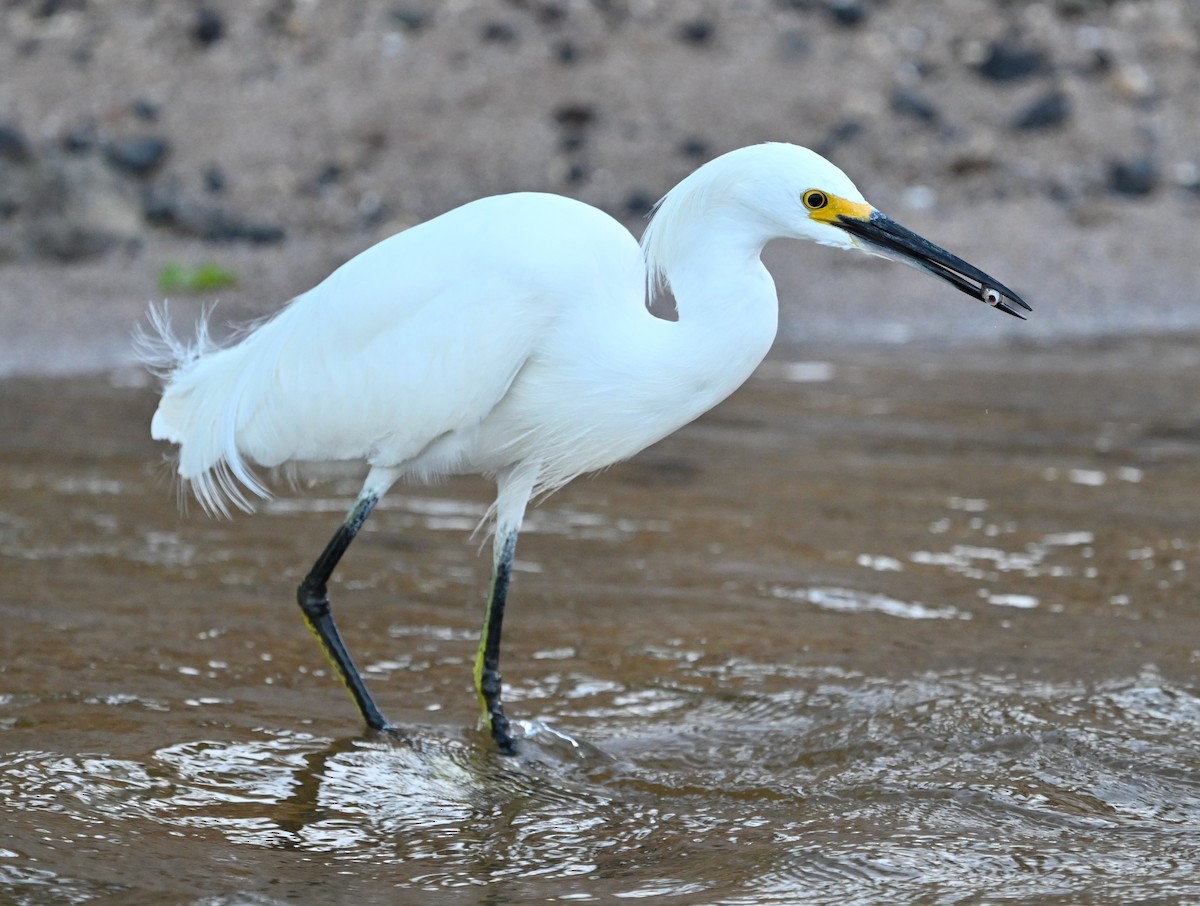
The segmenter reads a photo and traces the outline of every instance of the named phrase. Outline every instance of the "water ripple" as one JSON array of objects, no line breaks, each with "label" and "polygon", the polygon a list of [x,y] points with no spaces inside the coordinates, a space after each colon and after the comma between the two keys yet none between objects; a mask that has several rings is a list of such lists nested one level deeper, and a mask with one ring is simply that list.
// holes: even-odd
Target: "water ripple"
[{"label": "water ripple", "polygon": [[[850,903],[909,900],[952,902],[941,894],[971,877],[974,896],[1077,896],[1116,877],[1127,895],[1200,894],[1193,870],[1200,855],[1200,768],[1194,742],[1200,699],[1147,668],[1135,678],[1102,684],[1033,682],[970,672],[932,674],[902,683],[825,668],[794,672],[791,688],[752,690],[772,667],[742,658],[716,665],[684,661],[699,680],[743,690],[701,695],[668,687],[644,692],[600,687],[593,696],[621,702],[590,723],[609,732],[597,750],[533,724],[525,758],[501,759],[480,745],[423,731],[405,738],[328,739],[299,733],[258,733],[235,741],[197,740],[160,748],[145,759],[19,751],[0,758],[0,791],[8,814],[27,812],[70,819],[50,840],[75,846],[83,833],[117,841],[149,822],[202,846],[216,836],[230,846],[262,851],[300,852],[379,877],[390,871],[410,889],[434,891],[508,881],[524,892],[587,892],[564,884],[601,877],[608,892],[634,898],[688,890],[698,899],[727,903],[784,903],[830,899]],[[0,890],[32,889],[56,880],[27,869],[16,851],[0,861]],[[666,723],[655,716],[664,704],[673,710]]]}]

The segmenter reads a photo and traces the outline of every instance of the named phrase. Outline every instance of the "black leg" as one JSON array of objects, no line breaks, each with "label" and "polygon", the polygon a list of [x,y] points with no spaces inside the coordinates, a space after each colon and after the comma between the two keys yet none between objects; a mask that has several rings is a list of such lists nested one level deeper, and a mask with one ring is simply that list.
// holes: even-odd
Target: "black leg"
[{"label": "black leg", "polygon": [[487,606],[483,631],[474,667],[474,679],[482,710],[482,718],[502,754],[511,755],[516,754],[516,743],[512,736],[509,722],[502,709],[502,682],[499,670],[499,660],[503,618],[515,551],[517,533],[513,531],[497,539],[491,590]]},{"label": "black leg", "polygon": [[366,494],[359,498],[310,571],[298,588],[297,597],[299,605],[311,630],[320,642],[327,656],[353,698],[368,726],[376,730],[386,730],[388,725],[376,706],[345,646],[333,620],[327,590],[327,583],[334,569],[379,499],[377,494]]}]

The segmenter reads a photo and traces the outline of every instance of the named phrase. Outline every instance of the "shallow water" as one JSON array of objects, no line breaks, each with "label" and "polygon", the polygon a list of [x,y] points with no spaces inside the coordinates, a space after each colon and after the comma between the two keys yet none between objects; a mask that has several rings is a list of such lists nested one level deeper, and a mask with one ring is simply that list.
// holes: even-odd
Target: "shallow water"
[{"label": "shallow water", "polygon": [[283,494],[256,516],[221,522],[178,514],[159,448],[144,437],[154,395],[125,376],[88,380],[11,380],[0,385],[0,901],[20,903],[394,903],[500,903],[654,898],[681,903],[1177,902],[1200,897],[1200,532],[1200,355],[1185,341],[1141,341],[1105,346],[956,353],[844,352],[829,360],[774,360],[726,406],[630,463],[570,486],[535,510],[522,537],[503,653],[509,715],[527,722],[522,757],[500,758],[476,729],[470,675],[489,559],[468,536],[489,501],[487,485],[471,480],[393,492],[367,524],[332,585],[335,613],[397,735],[366,735],[294,609],[293,588],[348,506],[356,484],[345,478]]}]

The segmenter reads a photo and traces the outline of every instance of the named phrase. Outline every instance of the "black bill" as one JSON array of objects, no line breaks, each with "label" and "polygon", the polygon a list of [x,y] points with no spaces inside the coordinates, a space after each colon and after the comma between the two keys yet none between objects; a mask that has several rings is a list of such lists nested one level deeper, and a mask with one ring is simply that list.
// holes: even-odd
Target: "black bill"
[{"label": "black bill", "polygon": [[923,270],[946,281],[965,293],[983,301],[1008,314],[1023,319],[1024,315],[1009,305],[1010,302],[1028,311],[1033,310],[1018,294],[972,265],[902,226],[878,211],[873,211],[867,219],[839,215],[833,223],[864,242],[875,253]]}]

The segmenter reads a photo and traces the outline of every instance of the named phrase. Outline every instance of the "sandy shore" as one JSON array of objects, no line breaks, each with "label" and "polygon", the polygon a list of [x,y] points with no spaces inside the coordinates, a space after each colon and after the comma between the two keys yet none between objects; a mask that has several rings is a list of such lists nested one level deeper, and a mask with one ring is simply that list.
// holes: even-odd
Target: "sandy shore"
[{"label": "sandy shore", "polygon": [[[971,305],[918,276],[858,257],[792,246],[767,250],[782,301],[784,343],[986,343],[1200,330],[1196,237],[1200,219],[1200,9],[1185,1],[1000,5],[970,0],[947,10],[916,2],[574,3],[282,3],[275,0],[142,9],[81,1],[20,5],[7,13],[0,49],[0,373],[86,371],[129,362],[128,332],[150,302],[164,297],[158,281],[164,266],[213,261],[235,276],[238,285],[202,295],[171,294],[182,317],[219,298],[223,320],[269,312],[381,237],[479,195],[526,189],[557,191],[597,204],[640,232],[646,206],[702,161],[738,145],[775,138],[807,144],[833,157],[881,209],[1005,279],[1034,303],[1036,316],[1024,325]],[[819,302],[804,288],[827,283]]]}]

